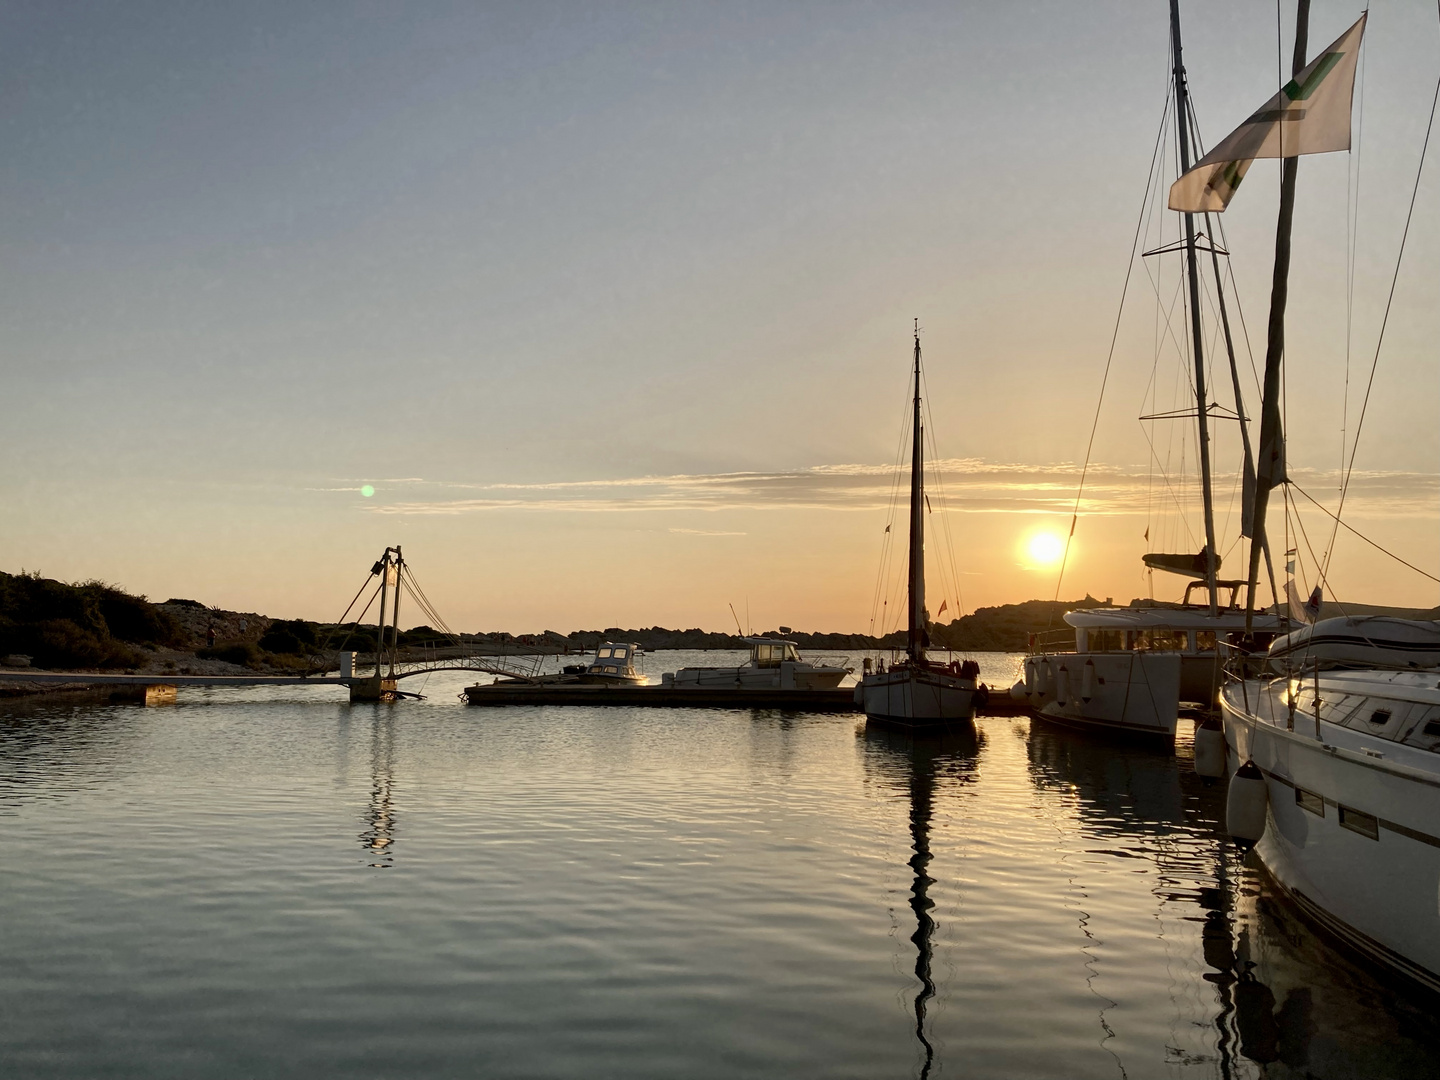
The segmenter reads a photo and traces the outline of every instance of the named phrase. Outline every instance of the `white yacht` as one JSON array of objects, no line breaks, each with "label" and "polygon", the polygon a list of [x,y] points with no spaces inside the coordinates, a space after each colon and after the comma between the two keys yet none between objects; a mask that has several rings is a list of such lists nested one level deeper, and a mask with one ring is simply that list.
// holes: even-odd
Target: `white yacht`
[{"label": "white yacht", "polygon": [[[1254,764],[1264,778],[1265,826],[1255,849],[1271,875],[1309,917],[1367,956],[1440,993],[1440,764],[1440,670],[1320,669],[1313,660],[1286,677],[1242,680],[1226,686],[1221,695],[1228,767],[1233,776],[1241,762]],[[1277,657],[1299,658],[1283,638],[1275,644]]]},{"label": "white yacht", "polygon": [[921,353],[917,327],[914,342],[912,449],[909,518],[907,642],[905,658],[872,671],[868,664],[854,695],[868,719],[907,727],[928,728],[973,722],[974,708],[988,696],[988,690],[978,682],[978,665],[972,662],[942,664],[929,660],[925,652],[929,642],[925,607],[924,518],[926,507],[924,488],[921,395]]},{"label": "white yacht", "polygon": [[765,637],[748,637],[743,639],[750,651],[748,663],[732,667],[691,667],[662,675],[662,685],[679,690],[729,688],[756,689],[789,689],[812,690],[835,689],[854,668],[810,663],[801,658],[795,642]]}]

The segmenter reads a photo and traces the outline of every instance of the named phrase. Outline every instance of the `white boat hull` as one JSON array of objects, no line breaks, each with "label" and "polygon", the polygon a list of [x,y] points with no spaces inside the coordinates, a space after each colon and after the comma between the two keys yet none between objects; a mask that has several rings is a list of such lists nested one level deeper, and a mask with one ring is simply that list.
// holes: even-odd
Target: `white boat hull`
[{"label": "white boat hull", "polygon": [[1026,657],[1024,688],[1031,708],[1042,716],[1069,725],[1173,738],[1176,730],[1181,684],[1182,659],[1179,653],[1134,651],[1123,653],[1065,653]]},{"label": "white boat hull", "polygon": [[845,668],[817,666],[804,662],[786,662],[774,667],[759,667],[747,665],[729,668],[685,668],[678,671],[666,683],[676,689],[788,689],[817,690],[837,688],[849,672]]},{"label": "white boat hull", "polygon": [[1401,747],[1322,721],[1318,740],[1315,717],[1297,713],[1290,731],[1271,686],[1255,681],[1229,686],[1221,697],[1229,774],[1248,759],[1254,761],[1267,779],[1268,818],[1256,851],[1273,878],[1309,917],[1366,956],[1440,993],[1440,774],[1405,762],[1425,763]]},{"label": "white boat hull", "polygon": [[925,727],[973,721],[977,690],[975,679],[934,670],[899,667],[889,671],[866,675],[858,686],[856,696],[868,719],[912,727]]}]

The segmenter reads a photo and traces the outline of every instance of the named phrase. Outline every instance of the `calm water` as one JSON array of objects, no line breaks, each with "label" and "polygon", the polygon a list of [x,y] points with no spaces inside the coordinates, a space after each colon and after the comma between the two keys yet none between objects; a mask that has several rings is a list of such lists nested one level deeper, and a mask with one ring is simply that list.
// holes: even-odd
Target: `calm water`
[{"label": "calm water", "polygon": [[[515,1077],[1326,1077],[1435,1076],[1440,1069],[1435,1021],[1313,938],[1228,848],[1216,826],[1224,804],[1190,773],[1187,742],[1173,755],[1095,742],[1023,720],[982,719],[976,736],[920,742],[866,730],[860,717],[755,712],[465,708],[454,699],[466,678],[432,676],[426,702],[350,707],[332,689],[184,692],[176,707],[0,705],[0,1075],[22,1077],[496,1076]],[[1006,686],[1015,658],[989,656],[986,675]],[[658,654],[645,661],[654,674],[692,657]]]}]

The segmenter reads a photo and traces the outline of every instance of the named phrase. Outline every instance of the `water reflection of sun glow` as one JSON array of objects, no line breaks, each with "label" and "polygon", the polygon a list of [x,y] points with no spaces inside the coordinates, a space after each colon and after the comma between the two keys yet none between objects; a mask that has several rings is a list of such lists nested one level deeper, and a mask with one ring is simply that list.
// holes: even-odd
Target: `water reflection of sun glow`
[{"label": "water reflection of sun glow", "polygon": [[1058,535],[1048,532],[1037,532],[1030,537],[1026,544],[1026,551],[1033,564],[1037,566],[1052,566],[1059,562],[1064,552],[1064,542]]}]

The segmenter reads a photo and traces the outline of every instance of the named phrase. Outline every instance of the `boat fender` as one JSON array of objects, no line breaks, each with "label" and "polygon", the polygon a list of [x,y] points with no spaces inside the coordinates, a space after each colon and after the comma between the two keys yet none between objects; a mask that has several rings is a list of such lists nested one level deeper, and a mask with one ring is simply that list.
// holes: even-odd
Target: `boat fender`
[{"label": "boat fender", "polygon": [[1057,703],[1063,707],[1067,704],[1070,696],[1069,675],[1068,668],[1062,664],[1057,672],[1055,682],[1056,688],[1055,695]]},{"label": "boat fender", "polygon": [[1227,796],[1226,815],[1227,828],[1237,846],[1243,851],[1248,851],[1264,834],[1267,816],[1268,786],[1263,774],[1252,760],[1247,760],[1231,778]]},{"label": "boat fender", "polygon": [[1025,680],[1017,680],[1010,689],[1010,697],[1015,700],[1024,700],[1028,693]]},{"label": "boat fender", "polygon": [[1027,660],[1023,666],[1023,691],[1026,696],[1036,693],[1037,677],[1036,670],[1037,662],[1033,660]]},{"label": "boat fender", "polygon": [[856,706],[863,709],[864,705],[864,691],[863,684],[857,683],[854,689],[853,698]]},{"label": "boat fender", "polygon": [[1215,780],[1223,776],[1225,767],[1225,742],[1223,730],[1219,720],[1213,717],[1208,717],[1195,728],[1193,747],[1194,751],[1193,766],[1194,772],[1201,777],[1207,785],[1213,784]]},{"label": "boat fender", "polygon": [[1093,660],[1087,660],[1082,668],[1080,694],[1082,701],[1088,703],[1094,695],[1095,679],[1096,674]]},{"label": "boat fender", "polygon": [[1051,667],[1048,660],[1036,661],[1036,694],[1043,697],[1046,693],[1050,683]]}]

